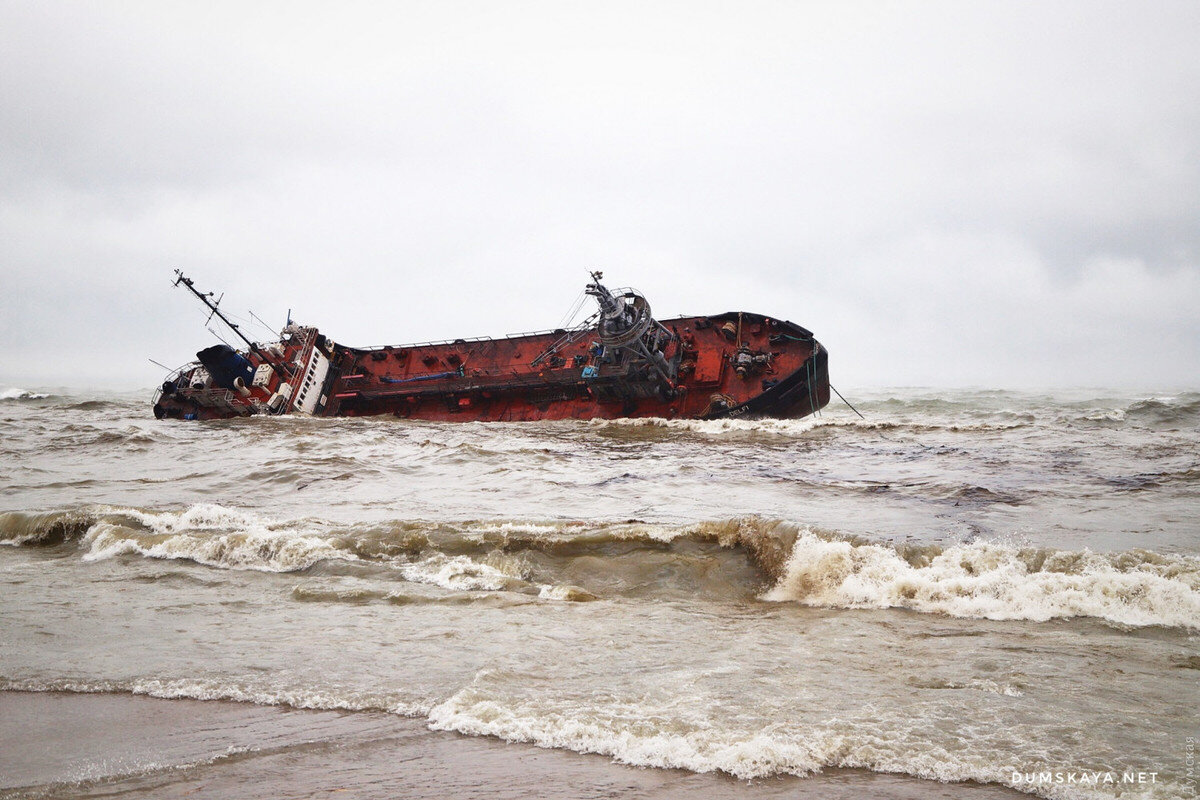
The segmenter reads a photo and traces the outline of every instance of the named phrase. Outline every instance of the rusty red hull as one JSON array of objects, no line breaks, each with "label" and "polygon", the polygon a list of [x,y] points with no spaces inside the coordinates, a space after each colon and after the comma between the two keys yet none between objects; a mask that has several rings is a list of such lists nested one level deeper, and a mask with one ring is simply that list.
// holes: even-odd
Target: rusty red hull
[{"label": "rusty red hull", "polygon": [[[681,370],[673,398],[657,392],[624,392],[618,376],[610,379],[601,367],[595,376],[583,378],[590,342],[586,338],[558,352],[558,361],[532,370],[528,362],[560,337],[557,333],[448,343],[347,351],[339,363],[343,374],[334,384],[330,416],[392,415],[406,418],[447,421],[517,421],[638,417],[687,418],[752,417],[801,418],[827,405],[830,396],[827,352],[804,328],[749,313],[742,313],[742,340],[756,350],[774,352],[771,367],[739,375],[730,360],[735,348],[720,327],[738,319],[737,313],[708,318],[692,317],[663,321],[665,327],[679,332]],[[723,404],[714,404],[714,395],[725,398]]]},{"label": "rusty red hull", "polygon": [[634,292],[614,296],[596,282],[615,323],[535,334],[359,349],[336,344],[313,328],[288,325],[278,343],[262,346],[251,343],[245,352],[218,345],[199,353],[202,362],[180,369],[155,397],[154,412],[158,418],[217,419],[256,415],[299,414],[330,417],[389,415],[408,419],[446,421],[521,421],[639,417],[698,419],[773,417],[795,418],[814,413],[829,402],[828,353],[809,331],[795,324],[744,311],[658,321],[650,318],[648,305]]}]

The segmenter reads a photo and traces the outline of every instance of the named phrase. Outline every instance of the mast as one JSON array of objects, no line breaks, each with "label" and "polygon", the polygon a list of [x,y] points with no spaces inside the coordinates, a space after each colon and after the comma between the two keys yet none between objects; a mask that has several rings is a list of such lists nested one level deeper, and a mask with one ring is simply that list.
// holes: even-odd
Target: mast
[{"label": "mast", "polygon": [[273,370],[281,379],[286,381],[289,377],[285,369],[263,351],[257,345],[241,332],[240,327],[225,316],[218,308],[220,298],[215,302],[211,302],[212,292],[203,293],[195,288],[193,280],[186,277],[181,270],[176,269],[175,273],[177,277],[173,285],[177,286],[182,284],[210,310],[210,319],[215,315],[239,337],[247,344],[250,351],[259,356],[264,362],[271,366]]}]

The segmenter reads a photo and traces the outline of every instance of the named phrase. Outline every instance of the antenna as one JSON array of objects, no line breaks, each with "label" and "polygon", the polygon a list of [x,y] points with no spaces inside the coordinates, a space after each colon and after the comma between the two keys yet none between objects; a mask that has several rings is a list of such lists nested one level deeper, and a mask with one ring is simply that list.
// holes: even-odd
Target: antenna
[{"label": "antenna", "polygon": [[[176,278],[174,285],[182,284],[210,310],[209,321],[215,315],[240,338],[248,345],[250,351],[260,356],[273,370],[282,379],[286,381],[289,377],[283,368],[268,356],[252,341],[242,333],[238,325],[230,320],[219,310],[218,305],[223,298],[223,294],[213,303],[209,298],[213,297],[213,292],[202,293],[194,287],[194,282],[183,274],[181,270],[175,269]],[[222,341],[226,341],[210,329],[209,330]]]},{"label": "antenna", "polygon": [[225,345],[232,347],[227,340],[210,327],[206,327],[206,330]]},{"label": "antenna", "polygon": [[[208,304],[212,310],[206,323],[210,322],[214,314],[217,314],[217,308],[223,298],[223,293],[215,302]],[[230,322],[223,316],[220,318],[232,327],[236,328],[237,326]],[[213,297],[213,292],[208,292],[204,297]],[[189,281],[189,287],[191,285]]]},{"label": "antenna", "polygon": [[267,330],[273,334],[274,334],[274,330],[262,319],[255,314],[252,310],[248,310],[250,317],[256,321],[261,325]]}]

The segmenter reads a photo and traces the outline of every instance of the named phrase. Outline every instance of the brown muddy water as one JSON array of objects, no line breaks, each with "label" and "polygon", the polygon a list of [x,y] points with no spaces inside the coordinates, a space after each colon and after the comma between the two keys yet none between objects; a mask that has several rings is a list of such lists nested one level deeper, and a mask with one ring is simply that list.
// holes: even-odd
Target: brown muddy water
[{"label": "brown muddy water", "polygon": [[392,420],[259,419],[208,423],[155,422],[144,398],[8,391],[0,398],[0,672],[0,797],[634,796],[771,797],[1193,797],[1194,751],[1200,720],[1200,394],[877,391],[855,393],[865,423],[843,407],[805,421],[439,424]]}]

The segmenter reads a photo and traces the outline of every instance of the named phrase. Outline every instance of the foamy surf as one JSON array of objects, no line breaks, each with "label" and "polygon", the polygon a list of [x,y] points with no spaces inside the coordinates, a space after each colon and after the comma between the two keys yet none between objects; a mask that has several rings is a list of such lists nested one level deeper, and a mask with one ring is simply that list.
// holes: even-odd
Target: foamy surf
[{"label": "foamy surf", "polygon": [[[638,767],[724,773],[747,782],[779,775],[808,776],[834,767],[902,774],[944,783],[969,782],[998,784],[1050,798],[1112,797],[1086,788],[1050,785],[1028,786],[1012,763],[1026,764],[1025,771],[1057,768],[1055,746],[1039,756],[1012,752],[1008,738],[992,736],[966,712],[960,722],[944,718],[922,724],[879,707],[848,716],[817,715],[817,720],[756,726],[712,715],[703,696],[680,697],[669,703],[654,697],[596,697],[586,704],[555,697],[553,693],[509,692],[505,687],[514,677],[491,669],[478,673],[475,681],[432,709],[427,716],[430,728],[611,757],[614,761]],[[1169,787],[1149,785],[1141,792],[1120,797],[1171,797]],[[1021,694],[982,686],[980,690],[1001,696],[997,702],[1011,702]],[[1095,771],[1107,770],[1099,764],[1088,764]],[[1021,732],[1036,738],[1036,731]]]},{"label": "foamy surf", "polygon": [[[251,419],[184,426],[148,422],[145,398],[56,397],[3,403],[0,428],[0,575],[0,689],[89,690],[144,695],[91,704],[92,708],[165,704],[186,719],[189,698],[332,711],[338,719],[388,710],[450,730],[593,752],[628,763],[743,776],[810,775],[747,787],[672,774],[669,780],[745,793],[846,794],[846,767],[874,791],[882,771],[940,781],[989,781],[962,787],[962,795],[1003,796],[1002,783],[1041,796],[1180,798],[1187,784],[1176,744],[1194,732],[1197,655],[1196,458],[1200,394],[1081,392],[1065,397],[1023,393],[889,390],[848,396],[868,420],[835,405],[817,420],[696,423],[660,420],[479,425],[378,420]],[[1027,780],[1024,775],[1071,770],[1158,770],[1156,786],[1069,790]],[[243,765],[272,770],[259,756],[163,783],[160,796],[182,796],[220,772],[233,787]],[[635,774],[596,761],[533,753],[529,760],[596,764],[618,782]],[[429,736],[455,756],[503,745]],[[956,796],[960,787],[905,783],[911,796]],[[332,750],[311,788],[347,764]],[[42,697],[27,708],[68,707],[73,699]],[[119,782],[112,793],[138,794],[145,787]],[[501,761],[531,754],[516,746]]]},{"label": "foamy surf", "polygon": [[980,541],[946,548],[920,548],[907,559],[893,546],[822,538],[807,529],[799,534],[780,580],[763,597],[771,601],[793,601],[815,606],[850,608],[900,608],[964,618],[1043,621],[1058,618],[1093,617],[1128,626],[1159,626],[1200,629],[1200,557],[1161,554],[1142,550],[1103,554],[1081,551],[1056,551]]},{"label": "foamy surf", "polygon": [[359,528],[314,519],[282,520],[206,502],[174,512],[100,506],[92,511],[0,514],[0,541],[12,545],[75,544],[84,562],[108,561],[121,556],[190,561],[217,569],[304,573],[325,562],[362,566],[365,578],[406,581],[452,592],[523,593],[550,600],[616,597],[676,597],[715,602],[754,599],[844,609],[902,609],[952,617],[1043,622],[1054,619],[1095,618],[1119,625],[1200,629],[1200,558],[1139,549],[1106,553],[1020,546],[1006,541],[981,540],[947,547],[882,543],[753,516],[676,526],[632,521],[614,522],[491,520],[457,523],[405,520]]},{"label": "foamy surf", "polygon": [[756,419],[752,420],[732,419],[701,420],[689,419],[669,419],[657,417],[597,419],[587,421],[589,428],[599,430],[628,430],[649,429],[667,432],[686,432],[710,436],[723,436],[731,434],[763,434],[779,436],[801,436],[819,424],[816,418],[808,417],[798,420],[776,419]]},{"label": "foamy surf", "polygon": [[536,698],[523,699],[509,698],[490,688],[492,674],[486,671],[477,676],[476,681],[432,709],[428,716],[431,728],[473,735],[491,736],[512,742],[527,742],[541,746],[609,756],[622,763],[645,767],[686,769],[698,773],[719,771],[747,780],[784,772],[801,775],[813,772],[835,760],[828,751],[831,742],[821,742],[818,736],[807,742],[784,742],[765,735],[747,735],[699,720],[679,719],[682,708],[655,708],[651,703],[619,702],[588,708]]},{"label": "foamy surf", "polygon": [[497,555],[483,562],[464,556],[449,556],[442,553],[436,553],[418,561],[398,564],[398,568],[408,581],[431,584],[447,589],[457,591],[471,590],[482,591],[520,590],[530,586],[520,565],[512,559]]},{"label": "foamy surf", "polygon": [[[314,689],[275,680],[160,678],[94,681],[61,679],[51,681],[0,679],[0,691],[126,694],[163,699],[222,701],[317,711],[380,712],[424,720],[429,729],[609,757],[616,763],[646,768],[687,770],[696,773],[721,773],[749,782],[780,775],[809,776],[837,768],[901,774],[942,783],[970,782],[1005,786],[1056,800],[1121,797],[1154,800],[1173,797],[1178,785],[1158,782],[1115,794],[1090,785],[1030,784],[1025,776],[1055,770],[1062,755],[1053,744],[1041,755],[1015,753],[1009,736],[991,736],[967,714],[959,723],[945,717],[921,726],[902,715],[871,709],[845,716],[825,714],[814,720],[768,723],[728,718],[707,707],[702,696],[666,698],[633,694],[570,699],[525,688],[514,693],[510,687],[523,685],[518,674],[485,668],[471,682],[444,699],[421,699],[393,690],[363,690],[350,687]],[[1111,771],[1103,763],[1089,761],[1075,766],[1075,774],[1106,775]],[[982,691],[1005,695],[996,702],[1010,702],[1021,695],[981,687]],[[222,757],[259,748],[241,746],[223,753]],[[1037,729],[1020,731],[1025,736],[1037,738]]]},{"label": "foamy surf", "polygon": [[276,523],[254,514],[212,504],[198,504],[182,512],[149,512],[133,509],[120,510],[115,521],[103,520],[93,525],[83,537],[84,561],[100,561],[126,554],[134,554],[157,559],[184,559],[215,567],[276,572],[290,572],[305,569],[325,559],[354,559],[355,555],[339,545],[337,541]]},{"label": "foamy surf", "polygon": [[45,399],[50,396],[48,394],[35,392],[19,388],[13,387],[0,390],[0,401],[25,400]]},{"label": "foamy surf", "polygon": [[411,717],[426,716],[433,704],[429,702],[422,702],[400,690],[388,691],[374,691],[358,689],[320,690],[298,685],[286,685],[264,678],[257,681],[244,677],[223,677],[219,678],[142,678],[130,680],[90,680],[70,679],[44,680],[0,678],[0,691],[95,693],[123,693],[165,699],[185,699],[234,702],[268,706],[282,706],[306,710],[379,711]]}]

